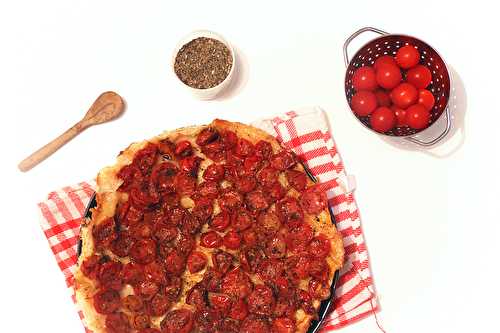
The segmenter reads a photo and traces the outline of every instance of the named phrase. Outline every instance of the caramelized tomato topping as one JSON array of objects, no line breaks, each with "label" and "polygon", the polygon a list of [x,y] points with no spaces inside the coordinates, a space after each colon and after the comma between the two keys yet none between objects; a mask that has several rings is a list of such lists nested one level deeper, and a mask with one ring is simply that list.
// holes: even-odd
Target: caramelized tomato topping
[{"label": "caramelized tomato topping", "polygon": [[[272,144],[263,140],[254,143],[229,131],[207,127],[198,133],[195,140],[180,138],[174,143],[168,140],[148,144],[136,154],[131,164],[124,167],[117,174],[123,182],[119,189],[125,199],[118,203],[115,216],[104,220],[93,228],[92,236],[99,251],[112,251],[112,256],[94,255],[83,261],[81,268],[84,275],[94,280],[98,289],[92,299],[96,312],[105,315],[106,332],[111,333],[188,333],[194,330],[202,332],[251,333],[292,333],[297,329],[296,310],[301,309],[312,316],[316,311],[313,306],[314,299],[322,300],[329,297],[330,268],[326,260],[331,251],[331,240],[324,234],[315,235],[308,220],[327,208],[327,197],[318,185],[308,187],[307,173],[294,169],[298,161],[294,153],[284,150],[274,153]],[[191,274],[199,274],[202,280],[193,285],[183,286],[186,269]],[[190,309],[176,306],[185,287],[190,288],[185,297]],[[135,294],[120,297],[124,285],[131,285]],[[205,168],[200,150],[212,163]],[[161,318],[161,329],[156,329],[152,319]],[[117,261],[115,256],[125,259],[126,264]],[[305,281],[309,290],[302,290]],[[264,283],[256,285],[252,281]]]}]

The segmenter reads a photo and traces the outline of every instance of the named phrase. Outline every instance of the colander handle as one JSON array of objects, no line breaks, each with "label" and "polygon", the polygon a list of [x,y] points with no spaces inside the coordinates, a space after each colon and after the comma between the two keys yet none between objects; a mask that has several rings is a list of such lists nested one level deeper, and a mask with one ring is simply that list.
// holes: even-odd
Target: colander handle
[{"label": "colander handle", "polygon": [[448,106],[445,111],[446,122],[446,126],[442,133],[437,137],[433,139],[430,141],[422,141],[414,137],[409,137],[405,138],[406,140],[419,145],[422,146],[427,147],[431,146],[435,144],[445,137],[449,132],[451,128],[451,122],[450,109]]},{"label": "colander handle", "polygon": [[369,31],[380,34],[380,35],[384,35],[388,34],[388,33],[382,30],[376,28],[370,27],[364,27],[353,33],[345,42],[343,47],[344,59],[346,67],[348,67],[350,62],[347,49],[349,45],[352,41],[353,40],[361,34]]}]

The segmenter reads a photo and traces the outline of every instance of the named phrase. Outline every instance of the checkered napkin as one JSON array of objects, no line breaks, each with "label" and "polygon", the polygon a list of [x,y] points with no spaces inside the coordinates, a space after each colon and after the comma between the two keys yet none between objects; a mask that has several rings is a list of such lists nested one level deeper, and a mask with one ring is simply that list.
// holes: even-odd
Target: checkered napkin
[{"label": "checkered napkin", "polygon": [[[330,204],[333,208],[338,230],[342,234],[346,257],[337,285],[334,308],[325,321],[321,333],[329,332],[359,320],[376,312],[378,308],[369,265],[367,249],[363,237],[358,209],[352,193],[355,186],[353,178],[347,175],[330,132],[325,112],[316,107],[287,113],[271,119],[257,121],[253,125],[261,128],[273,135],[286,147],[294,151],[307,165],[310,170],[318,179],[327,193]],[[38,204],[41,214],[41,225],[58,264],[64,276],[74,302],[73,276],[77,261],[76,251],[81,220],[95,188],[95,182],[83,182],[73,186],[68,186],[49,194],[47,200]]]}]

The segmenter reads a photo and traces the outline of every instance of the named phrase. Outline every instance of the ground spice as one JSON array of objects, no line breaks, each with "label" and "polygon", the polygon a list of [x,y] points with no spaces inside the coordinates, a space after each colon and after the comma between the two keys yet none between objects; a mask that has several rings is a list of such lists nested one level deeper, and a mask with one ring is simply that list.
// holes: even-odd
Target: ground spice
[{"label": "ground spice", "polygon": [[193,88],[204,89],[215,87],[223,81],[228,76],[233,64],[231,52],[222,42],[212,38],[201,37],[193,40],[183,46],[178,52],[175,60],[174,69],[176,74],[182,82]]}]

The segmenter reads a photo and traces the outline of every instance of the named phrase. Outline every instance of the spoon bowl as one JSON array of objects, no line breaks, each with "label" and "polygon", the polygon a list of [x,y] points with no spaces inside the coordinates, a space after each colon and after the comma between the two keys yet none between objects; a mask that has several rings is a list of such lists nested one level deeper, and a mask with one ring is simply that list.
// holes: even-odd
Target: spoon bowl
[{"label": "spoon bowl", "polygon": [[41,148],[23,160],[18,166],[21,171],[25,172],[29,170],[51,155],[69,141],[88,127],[106,122],[116,118],[124,112],[125,104],[121,96],[114,92],[109,91],[103,93],[96,99],[82,119],[58,137]]}]

